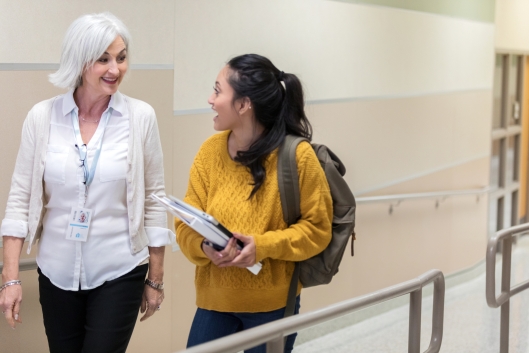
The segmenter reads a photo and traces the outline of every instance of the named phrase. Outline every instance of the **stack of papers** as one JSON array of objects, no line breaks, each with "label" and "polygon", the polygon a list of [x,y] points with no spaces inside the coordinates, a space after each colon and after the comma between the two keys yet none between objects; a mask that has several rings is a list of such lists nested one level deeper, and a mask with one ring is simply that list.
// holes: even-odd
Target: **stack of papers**
[{"label": "stack of papers", "polygon": [[[225,247],[230,239],[233,237],[232,233],[228,230],[212,216],[202,211],[197,209],[173,196],[169,195],[166,197],[159,197],[151,193],[151,197],[163,206],[168,211],[204,237],[209,241],[221,248]],[[261,263],[259,263],[247,268],[257,276],[262,267]],[[237,240],[237,246],[239,250],[243,248],[244,244],[239,240]]]}]

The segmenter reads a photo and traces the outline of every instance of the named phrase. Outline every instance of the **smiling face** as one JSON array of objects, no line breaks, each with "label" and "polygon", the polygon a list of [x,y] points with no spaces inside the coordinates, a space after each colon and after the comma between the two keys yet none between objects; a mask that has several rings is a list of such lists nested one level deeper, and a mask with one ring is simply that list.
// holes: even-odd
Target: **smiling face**
[{"label": "smiling face", "polygon": [[83,82],[82,84],[83,88],[95,95],[111,95],[116,92],[128,69],[128,64],[126,46],[122,38],[119,35],[110,45],[104,53],[93,65],[83,72],[82,78]]},{"label": "smiling face", "polygon": [[213,110],[217,112],[217,114],[214,118],[214,129],[217,131],[233,130],[241,124],[241,119],[233,103],[234,94],[234,90],[228,82],[230,71],[229,67],[225,66],[219,73],[215,82],[214,91],[208,99],[208,103],[211,104]]}]

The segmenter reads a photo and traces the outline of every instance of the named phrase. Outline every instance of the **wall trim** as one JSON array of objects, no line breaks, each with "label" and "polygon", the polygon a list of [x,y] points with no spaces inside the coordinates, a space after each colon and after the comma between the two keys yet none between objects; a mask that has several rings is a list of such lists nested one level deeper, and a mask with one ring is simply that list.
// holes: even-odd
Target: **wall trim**
[{"label": "wall trim", "polygon": [[0,63],[0,71],[47,71],[56,70],[60,67],[58,63]]},{"label": "wall trim", "polygon": [[130,69],[137,70],[172,70],[174,69],[174,65],[172,64],[132,64]]},{"label": "wall trim", "polygon": [[381,184],[368,188],[362,190],[354,191],[355,196],[359,196],[380,190],[381,189],[392,186],[418,178],[433,174],[441,171],[453,168],[459,166],[482,159],[486,158],[490,158],[490,154],[486,154],[478,155],[470,158],[443,165],[439,167],[417,173],[385,183]]},{"label": "wall trim", "polygon": [[[354,97],[348,97],[332,99],[310,100],[305,101],[307,105],[332,104],[343,103],[367,101],[382,100],[401,99],[421,97],[445,95],[451,94],[464,93],[486,91],[491,91],[493,87],[475,87],[477,88],[472,88],[456,90],[435,91],[425,92],[416,92],[401,94],[389,95]],[[211,108],[198,108],[196,109],[191,109],[173,110],[173,116],[191,115],[204,114],[212,112]]]},{"label": "wall trim", "polygon": [[197,109],[188,109],[178,110],[174,110],[173,113],[174,116],[193,115],[204,114],[208,113],[212,113],[214,111],[210,108],[201,108]]},{"label": "wall trim", "polygon": [[[0,63],[0,71],[53,71],[59,69],[59,63]],[[175,65],[171,64],[132,64],[131,67],[132,70],[173,70]]]},{"label": "wall trim", "polygon": [[474,87],[476,88],[459,89],[453,90],[435,91],[415,92],[411,92],[402,94],[371,96],[354,97],[350,97],[331,99],[312,100],[308,100],[306,103],[311,105],[324,104],[347,103],[349,102],[364,101],[382,100],[401,99],[421,97],[454,94],[461,93],[476,92],[483,91],[492,90],[492,87]]}]

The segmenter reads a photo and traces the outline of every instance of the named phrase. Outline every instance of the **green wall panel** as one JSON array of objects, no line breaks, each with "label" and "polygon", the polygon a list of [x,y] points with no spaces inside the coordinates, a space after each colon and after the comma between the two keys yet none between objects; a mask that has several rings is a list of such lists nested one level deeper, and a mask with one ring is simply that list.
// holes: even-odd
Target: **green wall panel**
[{"label": "green wall panel", "polygon": [[485,22],[494,22],[495,0],[333,0],[338,1],[352,3],[361,3],[385,6],[405,9],[463,18],[473,20]]}]

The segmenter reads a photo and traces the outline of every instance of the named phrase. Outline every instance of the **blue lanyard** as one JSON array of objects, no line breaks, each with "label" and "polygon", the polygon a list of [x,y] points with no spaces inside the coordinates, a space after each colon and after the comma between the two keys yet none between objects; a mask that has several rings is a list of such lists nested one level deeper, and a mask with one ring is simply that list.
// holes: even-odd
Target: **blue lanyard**
[{"label": "blue lanyard", "polygon": [[103,129],[92,163],[90,170],[88,167],[88,152],[86,144],[84,144],[80,131],[80,128],[78,119],[78,115],[76,109],[72,110],[71,114],[75,137],[81,158],[81,149],[84,145],[85,150],[86,149],[84,162],[87,170],[89,170],[88,174],[85,180],[86,189],[92,183],[95,173],[101,151],[103,140],[105,130],[113,110],[111,107],[109,107],[106,115],[102,122],[103,124],[102,129]]}]

